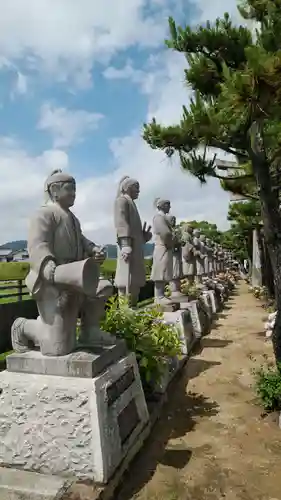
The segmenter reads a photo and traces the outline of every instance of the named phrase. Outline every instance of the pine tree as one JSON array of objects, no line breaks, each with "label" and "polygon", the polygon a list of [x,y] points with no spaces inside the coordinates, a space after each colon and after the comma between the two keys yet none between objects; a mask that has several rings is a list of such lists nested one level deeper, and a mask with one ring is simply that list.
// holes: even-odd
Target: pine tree
[{"label": "pine tree", "polygon": [[280,161],[281,157],[281,0],[247,0],[237,8],[245,19],[252,20],[256,29],[254,33],[245,26],[234,26],[226,13],[223,18],[195,29],[188,27],[177,27],[173,19],[169,20],[171,37],[166,43],[169,48],[185,54],[188,64],[185,74],[186,83],[193,91],[193,98],[188,107],[183,105],[183,114],[178,125],[163,127],[154,120],[150,124],[144,125],[144,138],[151,147],[164,150],[170,158],[174,153],[178,153],[182,167],[204,182],[210,177],[222,177],[216,166],[216,155],[210,158],[206,152],[215,148],[235,155],[238,161],[236,169],[222,181],[246,187],[251,183],[254,194],[248,191],[251,197],[258,198],[260,202],[265,238],[273,270],[276,302],[278,311],[273,336],[273,346],[276,359],[281,362],[281,221],[279,209],[279,194],[281,175]]}]

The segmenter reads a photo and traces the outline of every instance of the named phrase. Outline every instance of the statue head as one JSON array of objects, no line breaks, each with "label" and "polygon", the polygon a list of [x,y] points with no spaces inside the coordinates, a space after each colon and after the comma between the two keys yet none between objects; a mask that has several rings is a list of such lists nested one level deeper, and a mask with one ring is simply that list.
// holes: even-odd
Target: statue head
[{"label": "statue head", "polygon": [[208,238],[206,238],[206,242],[210,247],[212,243],[210,239]]},{"label": "statue head", "polygon": [[203,242],[207,241],[206,240],[206,236],[205,235],[201,233],[200,236],[200,240]]},{"label": "statue head", "polygon": [[170,211],[171,205],[170,200],[158,198],[155,199],[154,205],[157,209],[158,210],[164,213],[164,214],[168,214]]},{"label": "statue head", "polygon": [[173,229],[176,225],[176,217],[173,215],[167,215],[167,217],[166,218],[171,227],[173,227]]},{"label": "statue head", "polygon": [[47,179],[45,183],[45,189],[44,187],[47,202],[50,198],[54,202],[58,203],[63,208],[67,209],[74,205],[75,200],[76,196],[76,183],[74,177],[66,173],[61,170],[54,170]]},{"label": "statue head", "polygon": [[198,238],[200,235],[200,230],[197,228],[196,227],[193,231],[194,236]]},{"label": "statue head", "polygon": [[124,176],[119,183],[119,189],[118,187],[117,197],[118,197],[122,194],[126,194],[130,196],[133,200],[137,199],[139,196],[140,191],[140,187],[139,182],[135,179],[128,176]]},{"label": "statue head", "polygon": [[193,233],[193,229],[191,225],[187,223],[184,223],[182,226],[182,231],[191,234]]}]

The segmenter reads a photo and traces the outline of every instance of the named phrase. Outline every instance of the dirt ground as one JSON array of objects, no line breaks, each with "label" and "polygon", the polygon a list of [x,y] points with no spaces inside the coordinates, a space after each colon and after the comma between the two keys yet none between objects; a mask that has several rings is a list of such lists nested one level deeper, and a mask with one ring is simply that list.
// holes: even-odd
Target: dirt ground
[{"label": "dirt ground", "polygon": [[246,284],[242,283],[237,292],[228,302],[226,307],[218,319],[210,335],[203,340],[203,350],[188,361],[184,373],[170,389],[168,402],[145,447],[133,463],[116,500],[281,500],[281,432],[273,418],[261,419],[262,411],[255,398],[252,370],[272,356],[271,343],[265,341],[263,330],[263,321],[265,313],[256,299],[248,293]]}]

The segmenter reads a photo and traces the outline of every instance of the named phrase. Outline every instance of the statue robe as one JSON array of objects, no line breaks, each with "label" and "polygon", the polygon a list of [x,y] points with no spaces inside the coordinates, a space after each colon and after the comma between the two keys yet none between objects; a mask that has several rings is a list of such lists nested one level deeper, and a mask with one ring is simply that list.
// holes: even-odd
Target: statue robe
[{"label": "statue robe", "polygon": [[42,270],[47,261],[54,260],[57,265],[65,264],[81,260],[90,256],[95,245],[91,242],[83,235],[79,221],[71,211],[64,210],[56,203],[50,202],[39,209],[31,221],[28,236],[28,250],[30,258],[31,268],[26,280],[26,284],[31,293],[35,294],[41,289],[44,282],[42,279]]},{"label": "statue robe", "polygon": [[[136,204],[127,194],[122,194],[116,198],[114,209],[114,220],[117,237],[118,252],[115,279],[115,283],[118,288],[125,288],[130,292],[131,289],[140,288],[145,285],[146,279],[146,273],[144,257],[144,246],[145,242],[141,220]],[[128,244],[132,249],[129,261],[125,262],[121,255],[121,242],[122,238],[128,238],[130,242]]]},{"label": "statue robe", "polygon": [[202,252],[202,247],[200,239],[198,237],[194,237],[193,241],[194,249],[195,247],[196,267],[196,274],[197,276],[201,276],[204,275],[205,270],[204,265],[204,255]]},{"label": "statue robe", "polygon": [[182,253],[182,243],[183,243],[181,234],[179,230],[175,228],[172,228],[173,238],[173,280],[183,279]]},{"label": "statue robe", "polygon": [[193,243],[193,239],[191,234],[185,231],[183,235],[184,245],[182,249],[182,254],[183,272],[184,276],[195,276],[196,274],[196,264],[195,249]]},{"label": "statue robe", "polygon": [[159,211],[153,218],[153,227],[154,243],[153,262],[151,276],[151,280],[155,282],[159,281],[168,283],[173,280],[173,232],[171,227],[166,218],[165,214]]}]

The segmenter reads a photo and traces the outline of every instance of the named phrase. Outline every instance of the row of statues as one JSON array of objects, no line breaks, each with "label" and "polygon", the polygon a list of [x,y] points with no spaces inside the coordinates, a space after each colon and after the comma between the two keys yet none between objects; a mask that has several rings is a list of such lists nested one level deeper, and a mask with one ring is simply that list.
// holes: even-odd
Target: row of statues
[{"label": "row of statues", "polygon": [[[145,270],[143,248],[143,244],[147,242],[153,237],[154,247],[151,279],[155,285],[154,290],[155,302],[164,305],[175,299],[187,298],[181,292],[181,280],[186,277],[191,284],[195,281],[201,284],[203,277],[211,277],[224,270],[225,265],[231,258],[230,252],[226,252],[222,247],[209,239],[197,229],[193,229],[190,225],[185,224],[179,229],[176,225],[176,218],[170,214],[171,205],[170,200],[158,198],[155,201],[155,213],[152,224],[152,232],[150,227],[146,230],[146,223],[142,224],[135,202],[139,195],[140,189],[138,181],[125,176],[121,181],[115,202],[114,213],[114,219],[117,238],[118,254],[117,267],[115,281],[121,296],[125,294],[131,298],[131,306],[137,302],[140,288],[145,284]],[[171,298],[165,297],[165,286],[170,284]]]},{"label": "row of statues", "polygon": [[[71,210],[76,198],[76,183],[73,176],[56,169],[46,180],[44,191],[45,201],[32,218],[28,236],[28,248],[30,260],[30,270],[25,282],[28,289],[36,301],[39,315],[37,319],[17,318],[12,326],[12,343],[15,351],[22,352],[38,347],[42,354],[48,356],[60,356],[68,354],[81,346],[108,345],[116,342],[115,337],[101,330],[99,325],[107,299],[114,292],[110,282],[100,278],[100,266],[106,258],[105,248],[88,240],[83,234],[79,221]],[[181,231],[177,230],[175,217],[169,215],[171,206],[169,200],[157,198],[155,202],[155,212],[152,227],[142,223],[135,201],[139,196],[140,188],[138,181],[126,176],[120,182],[114,205],[114,222],[117,239],[118,252],[115,282],[119,295],[129,297],[132,306],[136,305],[141,287],[145,284],[146,278],[144,251],[144,244],[154,238],[154,248],[151,278],[155,284],[155,302],[163,304],[181,296],[180,281],[185,276],[192,282],[222,270],[226,260],[226,255],[222,248],[206,239],[199,231],[187,225],[183,226]],[[168,282],[171,288],[171,299],[165,297],[165,287]],[[80,317],[80,327],[77,335],[77,321]]]}]

